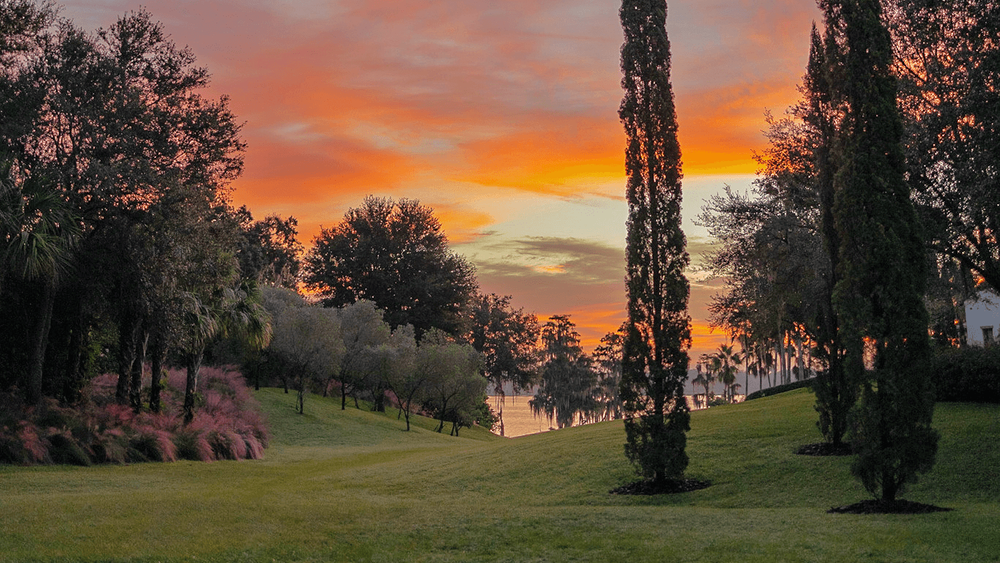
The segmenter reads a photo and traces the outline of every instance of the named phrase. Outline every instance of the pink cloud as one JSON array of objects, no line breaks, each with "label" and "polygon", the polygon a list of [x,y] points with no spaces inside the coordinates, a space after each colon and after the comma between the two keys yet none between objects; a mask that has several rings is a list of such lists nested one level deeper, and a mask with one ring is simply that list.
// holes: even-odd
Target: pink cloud
[{"label": "pink cloud", "polygon": [[[249,145],[244,177],[235,184],[235,200],[250,205],[256,215],[277,212],[298,217],[307,244],[321,223],[331,225],[369,193],[407,198],[418,192],[439,211],[453,241],[465,241],[504,217],[469,200],[458,201],[456,184],[479,186],[492,194],[538,194],[539,198],[600,195],[589,186],[624,184],[623,133],[617,118],[620,90],[619,50],[622,39],[616,3],[605,0],[440,0],[346,0],[335,2],[292,0],[257,3],[235,0],[147,0],[146,6],[180,45],[189,45],[214,76],[210,95],[229,94],[232,108],[245,124],[244,133]],[[763,111],[779,112],[797,97],[795,86],[803,72],[808,48],[809,23],[819,15],[813,0],[750,2],[743,0],[671,0],[668,23],[673,51],[673,77],[686,175],[754,172],[751,153],[762,146]],[[484,289],[511,295],[540,314],[575,313],[590,341],[618,325],[611,311],[624,309],[622,273],[611,275],[597,262],[587,262],[580,254],[577,259],[530,268],[521,265],[486,263],[479,270]],[[64,12],[89,29],[108,24],[134,5],[131,0],[69,1]],[[692,289],[692,312],[698,337],[713,343],[718,337],[707,333],[704,308],[709,292]]]}]

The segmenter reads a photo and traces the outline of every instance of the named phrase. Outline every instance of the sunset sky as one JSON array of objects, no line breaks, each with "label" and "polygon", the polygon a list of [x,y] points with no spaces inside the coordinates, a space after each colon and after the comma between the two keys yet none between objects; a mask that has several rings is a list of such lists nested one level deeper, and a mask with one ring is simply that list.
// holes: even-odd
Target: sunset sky
[{"label": "sunset sky", "polygon": [[[63,13],[88,31],[109,25],[120,15],[144,5],[180,46],[188,45],[213,76],[210,96],[228,95],[248,143],[245,173],[235,186],[234,203],[247,205],[258,219],[271,213],[298,218],[301,240],[309,247],[320,226],[333,226],[368,194],[417,199],[435,209],[454,248],[476,266],[482,291],[513,295],[514,304],[540,316],[570,313],[588,349],[624,319],[624,135],[616,113],[621,98],[619,56],[622,39],[617,0],[142,0],[65,1]],[[796,86],[806,66],[810,23],[820,15],[813,0],[690,0],[669,2],[668,29],[672,45],[672,71],[684,164],[684,224],[694,265],[710,241],[691,221],[707,198],[728,184],[739,191],[749,186],[756,168],[751,154],[763,146],[764,111],[780,114],[797,98]],[[708,331],[706,305],[715,288],[692,270],[693,358],[726,338]]]}]

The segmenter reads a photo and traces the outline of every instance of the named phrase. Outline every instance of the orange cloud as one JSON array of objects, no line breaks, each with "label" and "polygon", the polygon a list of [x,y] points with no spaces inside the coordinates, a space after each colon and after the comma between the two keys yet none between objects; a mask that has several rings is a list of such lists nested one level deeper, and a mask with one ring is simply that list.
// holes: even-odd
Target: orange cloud
[{"label": "orange cloud", "polygon": [[460,244],[477,238],[477,233],[494,222],[493,217],[487,213],[461,205],[426,201],[424,203],[434,209],[436,215],[441,222],[443,228],[451,244]]},{"label": "orange cloud", "polygon": [[[508,219],[490,205],[507,194],[547,198],[620,196],[624,186],[624,136],[616,113],[621,98],[619,56],[622,38],[616,3],[603,0],[439,0],[374,0],[247,2],[147,0],[148,8],[180,45],[188,45],[213,75],[210,95],[227,94],[248,142],[245,176],[235,184],[234,200],[249,205],[256,216],[274,212],[298,218],[303,242],[309,243],[321,224],[332,225],[369,193],[397,197],[417,197],[435,209],[453,243],[490,242],[490,237],[479,234]],[[753,150],[763,146],[763,111],[770,108],[777,114],[798,96],[794,88],[807,62],[809,23],[819,15],[811,0],[671,2],[668,24],[672,46],[672,76],[686,176],[754,173]],[[579,241],[533,240],[514,232],[514,238],[528,243],[475,255],[483,290],[515,295],[515,302],[541,314],[572,313],[589,347],[619,324],[625,313],[621,249],[587,246]],[[131,0],[65,0],[65,14],[91,29],[108,24],[131,7]],[[691,305],[695,351],[711,349],[726,336],[707,331],[707,306],[714,287],[692,286]],[[607,185],[622,186],[616,193],[603,193]]]},{"label": "orange cloud", "polygon": [[470,169],[457,171],[457,180],[563,196],[579,196],[581,185],[622,179],[624,175],[623,157],[624,135],[616,118],[549,116],[539,115],[532,123],[509,133],[462,144],[460,148]]}]

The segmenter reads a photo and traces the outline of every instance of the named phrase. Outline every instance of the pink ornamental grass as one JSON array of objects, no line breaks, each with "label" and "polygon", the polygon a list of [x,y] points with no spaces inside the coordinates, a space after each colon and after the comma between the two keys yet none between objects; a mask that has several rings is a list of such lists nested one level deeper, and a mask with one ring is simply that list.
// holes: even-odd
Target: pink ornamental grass
[{"label": "pink ornamental grass", "polygon": [[21,442],[24,450],[29,455],[25,460],[26,463],[41,463],[48,459],[47,444],[39,435],[35,426],[23,419],[19,424],[17,435]]},{"label": "pink ornamental grass", "polygon": [[17,408],[3,409],[7,413],[0,421],[0,461],[30,464],[56,461],[114,463],[149,460],[170,461],[181,459],[208,461],[219,459],[260,459],[268,439],[266,423],[241,374],[233,369],[203,368],[198,383],[197,393],[199,398],[195,420],[188,426],[182,424],[184,388],[186,381],[186,370],[169,370],[163,380],[167,385],[161,396],[161,413],[143,412],[136,414],[130,406],[117,405],[114,401],[118,375],[108,374],[95,377],[85,389],[83,403],[77,408],[62,407],[51,401],[36,409],[28,409],[13,395],[9,398]]}]

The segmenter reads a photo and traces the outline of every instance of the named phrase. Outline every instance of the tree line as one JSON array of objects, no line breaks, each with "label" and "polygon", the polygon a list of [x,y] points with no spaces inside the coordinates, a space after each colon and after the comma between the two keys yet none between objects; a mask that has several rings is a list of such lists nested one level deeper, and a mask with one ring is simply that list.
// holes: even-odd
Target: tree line
[{"label": "tree line", "polygon": [[926,372],[933,345],[942,350],[965,344],[964,302],[982,288],[1000,289],[1000,248],[996,239],[1000,198],[995,167],[997,115],[998,9],[993,3],[971,0],[949,4],[884,1],[822,1],[824,26],[812,29],[810,53],[799,102],[780,118],[768,117],[768,147],[756,156],[762,170],[750,193],[726,192],[709,200],[698,219],[721,244],[709,259],[710,268],[724,280],[727,288],[712,304],[713,321],[742,345],[745,361],[757,373],[780,372],[782,382],[814,375],[820,428],[828,443],[839,447],[849,439],[857,455],[853,470],[872,493],[888,501],[933,463],[938,435],[930,428],[934,395]]},{"label": "tree line", "polygon": [[[517,393],[535,390],[531,405],[536,415],[548,417],[557,427],[621,417],[617,390],[620,377],[620,333],[609,333],[593,356],[584,353],[570,317],[556,315],[540,326],[537,317],[511,305],[511,297],[480,293],[473,266],[448,248],[447,239],[432,209],[414,200],[367,197],[358,208],[350,208],[338,224],[321,232],[302,261],[303,285],[326,314],[300,300],[292,308],[282,306],[293,297],[268,297],[268,309],[273,312],[275,336],[267,360],[286,381],[285,373],[298,373],[300,401],[308,381],[323,394],[339,389],[343,409],[349,399],[367,398],[374,409],[383,410],[388,395],[408,421],[415,406],[440,418],[439,431],[447,420],[453,423],[453,433],[466,424],[492,419],[482,400],[488,385],[500,398],[496,422],[504,435],[502,409],[507,388]],[[287,315],[313,317],[294,328]],[[321,332],[329,342],[307,341],[306,335]],[[320,362],[290,359],[319,354],[326,358]],[[286,336],[286,330],[295,330],[295,336]]]},{"label": "tree line", "polygon": [[[132,12],[96,32],[87,32],[61,16],[53,3],[7,0],[0,3],[0,300],[0,316],[7,320],[0,329],[0,387],[18,389],[29,406],[49,396],[73,404],[85,384],[97,373],[117,372],[116,401],[159,412],[162,368],[168,362],[188,368],[184,418],[192,419],[198,372],[208,346],[221,335],[241,340],[250,348],[266,345],[271,332],[257,291],[261,283],[286,283],[295,276],[295,220],[270,217],[256,222],[246,208],[234,209],[229,202],[230,185],[242,172],[245,144],[227,98],[206,98],[209,76],[188,48],[178,48],[147,11]],[[152,382],[146,395],[140,385],[147,362],[152,366]]]},{"label": "tree line", "polygon": [[[175,46],[161,25],[145,10],[128,13],[106,28],[89,33],[59,15],[54,3],[2,0],[0,8],[0,313],[6,321],[0,328],[0,389],[31,407],[48,398],[70,405],[80,401],[84,387],[99,373],[117,373],[116,402],[159,413],[166,365],[186,368],[184,419],[192,421],[199,399],[195,392],[202,364],[241,363],[251,375],[271,373],[296,382],[302,412],[305,390],[340,391],[342,404],[365,395],[381,410],[390,396],[407,416],[418,406],[458,425],[490,415],[482,398],[488,382],[502,394],[505,386],[521,391],[557,377],[540,362],[538,339],[543,331],[534,315],[512,307],[510,296],[480,295],[473,265],[452,251],[432,209],[416,201],[369,197],[332,228],[322,230],[307,253],[298,239],[296,219],[271,216],[256,220],[248,208],[231,205],[232,183],[241,175],[246,147],[227,98],[206,98],[209,75],[189,49]],[[593,420],[596,401],[589,401],[584,409]],[[550,384],[546,400],[562,395]],[[587,386],[597,385],[589,363]],[[307,305],[298,289],[317,303]]]},{"label": "tree line", "polygon": [[[713,324],[726,330],[733,340],[699,362],[696,383],[704,385],[706,403],[712,378],[721,377],[732,395],[735,366],[743,362],[749,374],[783,383],[813,377],[818,423],[831,452],[854,452],[853,474],[880,500],[891,503],[915,477],[933,466],[939,436],[932,426],[934,395],[929,370],[935,349],[962,345],[964,299],[979,288],[1000,289],[998,231],[1000,200],[996,169],[997,92],[995,86],[1000,50],[1000,7],[980,0],[949,3],[866,0],[819,0],[824,25],[813,26],[808,66],[800,90],[803,98],[779,120],[767,115],[769,146],[756,157],[762,168],[750,194],[726,192],[709,200],[698,220],[720,244],[708,259],[709,269],[725,282],[725,291],[712,301]],[[663,0],[622,0],[620,17],[625,37],[621,52],[623,98],[619,113],[626,132],[626,195],[629,206],[627,249],[628,320],[625,329],[622,387],[626,422],[626,454],[657,491],[685,490],[687,408],[681,398],[690,344],[685,241],[680,226],[680,159]]]}]

